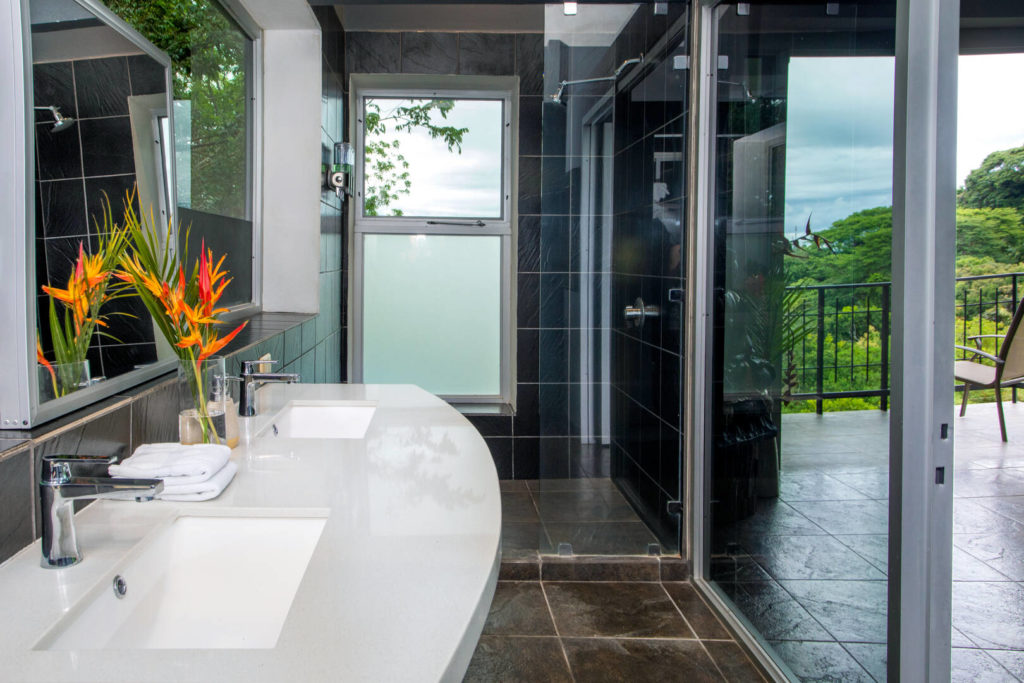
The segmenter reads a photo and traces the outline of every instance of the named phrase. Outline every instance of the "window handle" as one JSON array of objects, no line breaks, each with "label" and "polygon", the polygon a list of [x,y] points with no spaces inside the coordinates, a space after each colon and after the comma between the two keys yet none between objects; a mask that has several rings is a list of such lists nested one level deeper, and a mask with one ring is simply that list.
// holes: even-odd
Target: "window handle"
[{"label": "window handle", "polygon": [[430,220],[426,221],[426,225],[448,225],[457,226],[480,227],[485,227],[486,224],[481,220],[479,220],[469,222],[453,221],[444,221]]}]

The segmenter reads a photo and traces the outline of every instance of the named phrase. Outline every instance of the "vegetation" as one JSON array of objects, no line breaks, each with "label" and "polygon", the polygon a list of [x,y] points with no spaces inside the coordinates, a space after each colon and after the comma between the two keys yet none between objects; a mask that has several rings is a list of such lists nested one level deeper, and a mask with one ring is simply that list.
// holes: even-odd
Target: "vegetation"
[{"label": "vegetation", "polygon": [[[958,194],[956,273],[958,277],[1024,272],[1024,147],[991,153],[980,168],[972,172]],[[847,391],[875,389],[882,387],[881,358],[882,287],[826,290],[823,347],[823,391]],[[892,207],[878,207],[854,213],[817,233],[831,245],[831,250],[808,249],[803,259],[786,259],[786,282],[790,287],[825,284],[876,283],[891,282]],[[1012,279],[1007,277],[956,283],[955,335],[951,343],[970,346],[969,335],[1005,333],[1014,309]],[[806,331],[808,319],[814,322],[794,350],[796,373],[792,393],[815,392],[817,350],[817,293],[805,291],[790,321]],[[878,408],[879,398],[846,398],[825,401],[825,410],[844,410]],[[786,412],[814,411],[814,401],[797,401],[783,407]],[[994,401],[993,391],[971,393],[971,402]],[[1024,297],[1024,278],[1017,296]],[[992,339],[984,350],[994,352]]]}]

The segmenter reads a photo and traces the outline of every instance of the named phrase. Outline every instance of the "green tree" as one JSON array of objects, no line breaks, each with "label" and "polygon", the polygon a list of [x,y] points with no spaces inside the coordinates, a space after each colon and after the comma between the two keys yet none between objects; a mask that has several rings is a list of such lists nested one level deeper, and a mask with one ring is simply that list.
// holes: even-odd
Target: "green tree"
[{"label": "green tree", "polygon": [[1024,146],[1005,150],[995,151],[987,156],[980,167],[970,172],[965,181],[964,186],[958,192],[958,202],[960,206],[971,208],[992,208],[1009,207],[1024,209]]},{"label": "green tree", "polygon": [[[409,162],[401,151],[399,139],[386,139],[387,133],[405,133],[418,129],[424,131],[432,139],[440,139],[446,144],[448,151],[461,154],[463,139],[469,128],[441,125],[455,106],[455,101],[448,99],[416,100],[391,100],[395,105],[382,111],[381,104],[390,100],[367,99],[365,115],[366,136],[364,145],[366,174],[368,179],[365,189],[364,209],[365,215],[374,216],[382,215],[388,207],[402,195],[410,193]],[[391,215],[402,216],[401,209],[391,208]],[[441,118],[442,122],[437,121],[435,114]]]}]

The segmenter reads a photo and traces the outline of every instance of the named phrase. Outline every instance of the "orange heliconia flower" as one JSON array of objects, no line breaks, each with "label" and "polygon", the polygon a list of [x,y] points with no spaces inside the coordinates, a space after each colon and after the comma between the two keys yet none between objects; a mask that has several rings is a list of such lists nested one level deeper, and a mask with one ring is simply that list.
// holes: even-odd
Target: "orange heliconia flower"
[{"label": "orange heliconia flower", "polygon": [[[78,257],[65,289],[43,286],[43,291],[55,299],[62,302],[71,310],[76,332],[80,332],[83,324],[92,319],[88,316],[93,307],[101,305],[109,299],[104,286],[110,274],[109,270],[103,270],[103,259],[101,255],[91,255],[84,253],[84,245],[80,241]],[[103,320],[96,318],[95,323],[102,326],[107,326]]]}]

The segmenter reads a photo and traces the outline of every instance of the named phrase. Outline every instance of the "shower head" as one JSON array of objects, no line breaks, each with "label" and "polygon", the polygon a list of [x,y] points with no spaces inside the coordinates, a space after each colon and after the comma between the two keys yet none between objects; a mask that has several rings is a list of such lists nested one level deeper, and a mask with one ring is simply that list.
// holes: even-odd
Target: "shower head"
[{"label": "shower head", "polygon": [[75,118],[63,116],[60,112],[58,106],[36,106],[35,109],[50,111],[53,115],[55,120],[50,132],[60,132],[72,126],[75,122]]}]

